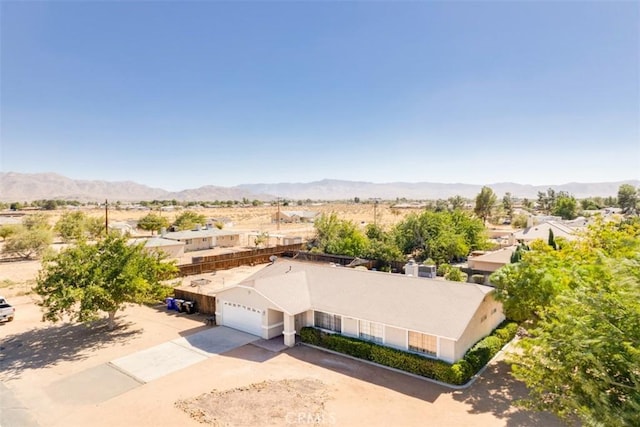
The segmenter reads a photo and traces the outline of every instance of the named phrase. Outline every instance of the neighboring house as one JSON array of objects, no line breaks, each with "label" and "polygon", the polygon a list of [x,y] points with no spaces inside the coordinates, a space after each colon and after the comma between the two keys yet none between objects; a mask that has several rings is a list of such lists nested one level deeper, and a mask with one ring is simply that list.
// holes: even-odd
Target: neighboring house
[{"label": "neighboring house", "polygon": [[511,246],[496,251],[488,252],[478,255],[470,255],[467,260],[467,266],[475,272],[489,273],[493,272],[505,265],[511,263],[511,257],[517,246]]},{"label": "neighboring house", "polygon": [[486,285],[493,286],[490,281],[490,275],[505,265],[510,264],[511,262],[511,257],[518,246],[510,246],[499,250],[478,254],[471,253],[467,260],[467,265],[469,269],[468,274],[468,282],[475,282],[475,275],[483,275],[483,282]]},{"label": "neighboring house", "polygon": [[501,303],[494,299],[494,289],[488,286],[406,276],[402,275],[307,263],[281,259],[261,270],[240,284],[220,291],[216,296],[216,316],[220,324],[247,332],[268,339],[283,335],[285,345],[294,346],[295,336],[303,326],[314,326],[327,331],[355,337],[450,362],[460,360],[469,348],[493,330],[505,319]]},{"label": "neighboring house", "polygon": [[546,222],[528,227],[526,229],[514,232],[509,235],[509,244],[514,245],[520,242],[525,243],[529,243],[535,240],[539,239],[547,241],[549,236],[549,230],[553,230],[554,238],[563,238],[567,240],[575,240],[576,237],[572,228],[556,221],[548,221]]},{"label": "neighboring house", "polygon": [[184,242],[185,246],[185,252],[210,249],[216,247],[231,247],[240,245],[240,232],[229,230],[220,230],[216,228],[207,228],[209,229],[179,231],[175,232],[166,232],[161,237],[172,240]]},{"label": "neighboring house", "polygon": [[313,222],[318,215],[318,213],[313,211],[282,211],[272,214],[272,222],[276,223],[279,221],[285,223]]},{"label": "neighboring house", "polygon": [[135,239],[131,242],[137,243],[144,242],[145,244],[145,249],[152,251],[161,251],[165,253],[168,257],[173,258],[180,258],[184,254],[185,250],[185,243],[178,241],[164,238],[160,237],[152,237],[154,238],[142,239]]},{"label": "neighboring house", "polygon": [[109,222],[108,225],[109,230],[117,232],[121,235],[124,236],[132,235],[136,234],[135,229],[136,227],[126,222]]}]

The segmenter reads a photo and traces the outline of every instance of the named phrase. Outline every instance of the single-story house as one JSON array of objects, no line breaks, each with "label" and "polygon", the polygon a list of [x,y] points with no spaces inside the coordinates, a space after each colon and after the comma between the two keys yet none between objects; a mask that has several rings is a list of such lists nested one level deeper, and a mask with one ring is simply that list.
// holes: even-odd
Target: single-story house
[{"label": "single-story house", "polygon": [[295,336],[304,326],[313,326],[328,331],[375,342],[387,346],[451,362],[461,359],[469,348],[493,330],[505,319],[501,303],[495,300],[493,288],[478,284],[454,282],[302,262],[285,259],[279,259],[237,285],[218,292],[216,296],[216,316],[218,323],[268,339],[283,335],[285,345],[294,346]]},{"label": "single-story house", "polygon": [[495,251],[487,252],[483,254],[475,256],[472,255],[468,257],[467,264],[469,268],[475,271],[490,273],[495,271],[507,264],[511,263],[511,257],[517,246],[511,246]]},{"label": "single-story house", "polygon": [[136,226],[126,222],[109,222],[108,225],[109,230],[117,232],[123,236],[132,235],[136,234],[135,233]]},{"label": "single-story house", "polygon": [[284,223],[288,223],[313,222],[318,215],[318,212],[308,211],[281,211],[273,214],[272,217],[272,222],[275,223],[280,222]]},{"label": "single-story house", "polygon": [[178,231],[174,232],[167,232],[162,234],[162,238],[183,242],[185,243],[185,252],[210,249],[216,247],[231,247],[240,245],[240,239],[241,233],[237,231],[227,230],[220,230],[216,228],[207,228],[208,229]]},{"label": "single-story house", "polygon": [[136,243],[144,242],[144,246],[146,250],[153,251],[161,251],[165,253],[169,258],[180,258],[184,254],[185,250],[185,243],[180,241],[168,239],[160,237],[152,237],[154,238],[142,239],[135,239],[131,242]]},{"label": "single-story house", "polygon": [[563,238],[567,240],[576,240],[575,230],[557,221],[548,221],[543,223],[531,226],[519,231],[514,232],[509,235],[509,244],[514,245],[519,242],[528,243],[539,239],[547,241],[549,236],[549,230],[553,231],[554,238]]}]

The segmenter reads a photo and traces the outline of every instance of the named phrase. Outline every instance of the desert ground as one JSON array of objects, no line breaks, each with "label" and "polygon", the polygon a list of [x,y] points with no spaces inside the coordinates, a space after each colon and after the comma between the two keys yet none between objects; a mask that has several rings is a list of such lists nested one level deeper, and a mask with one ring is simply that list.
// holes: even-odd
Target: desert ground
[{"label": "desert ground", "polygon": [[[308,425],[369,426],[552,426],[561,424],[552,416],[522,410],[514,405],[515,400],[527,394],[525,388],[509,376],[507,364],[501,360],[494,362],[474,385],[464,390],[454,390],[423,380],[303,346],[288,349],[267,343],[239,341],[237,345],[228,346],[228,340],[210,333],[241,334],[230,329],[205,325],[205,316],[181,314],[167,311],[164,305],[128,307],[118,315],[119,328],[109,331],[103,321],[90,326],[67,323],[42,322],[36,296],[31,290],[40,266],[38,261],[0,262],[0,292],[17,308],[15,321],[0,324],[0,427],[95,426],[266,426]],[[269,218],[275,208],[220,208],[203,211],[209,217],[228,217],[240,230],[279,231]],[[329,212],[360,223],[373,221],[372,205],[327,205],[316,207],[294,207]],[[217,273],[208,286],[214,291],[239,282],[263,266],[247,266]],[[388,207],[378,206],[377,222],[388,225],[398,222],[408,211],[393,214]],[[307,224],[284,224],[279,227],[282,234],[298,235],[314,230]],[[116,221],[134,220],[147,213],[136,211],[109,211],[110,219]],[[138,360],[139,369],[152,369],[153,376],[136,376],[121,366],[129,359]],[[188,287],[192,277],[183,279],[182,286]],[[223,345],[219,353],[209,348]]]},{"label": "desert ground", "polygon": [[[157,351],[182,340],[198,342],[192,338],[227,328],[205,326],[203,316],[168,312],[164,306],[129,306],[118,316],[119,328],[109,332],[102,321],[90,326],[67,323],[42,323],[40,310],[30,289],[39,266],[37,261],[0,263],[0,290],[17,309],[15,321],[0,324],[0,423],[3,427],[112,426],[279,426],[326,425],[349,426],[560,426],[552,416],[522,410],[513,404],[516,399],[526,395],[525,388],[510,377],[506,363],[499,360],[493,363],[475,384],[464,390],[454,390],[426,381],[304,346],[271,349],[253,341],[204,358],[199,349],[179,350],[198,357],[194,363],[155,374],[151,380],[141,380],[118,369],[117,361],[141,355],[138,359],[149,365],[182,362]],[[225,272],[225,287],[241,280],[254,270],[246,268]],[[155,356],[142,357],[155,349]],[[213,346],[221,343],[204,343]]]}]

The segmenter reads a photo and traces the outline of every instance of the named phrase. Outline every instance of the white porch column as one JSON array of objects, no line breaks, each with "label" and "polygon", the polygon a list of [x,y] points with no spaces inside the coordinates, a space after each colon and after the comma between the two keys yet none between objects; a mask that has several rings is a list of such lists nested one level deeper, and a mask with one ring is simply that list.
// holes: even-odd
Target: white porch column
[{"label": "white porch column", "polygon": [[284,344],[289,347],[293,347],[295,344],[295,316],[284,313],[284,329],[283,333],[284,337]]}]

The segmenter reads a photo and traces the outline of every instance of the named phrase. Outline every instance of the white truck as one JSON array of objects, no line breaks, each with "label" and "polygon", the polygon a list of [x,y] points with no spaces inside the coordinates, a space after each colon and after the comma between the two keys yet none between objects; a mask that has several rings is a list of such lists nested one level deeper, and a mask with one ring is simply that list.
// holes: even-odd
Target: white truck
[{"label": "white truck", "polygon": [[6,300],[4,297],[0,296],[0,321],[12,321],[14,318],[15,312],[15,308],[10,305]]}]

